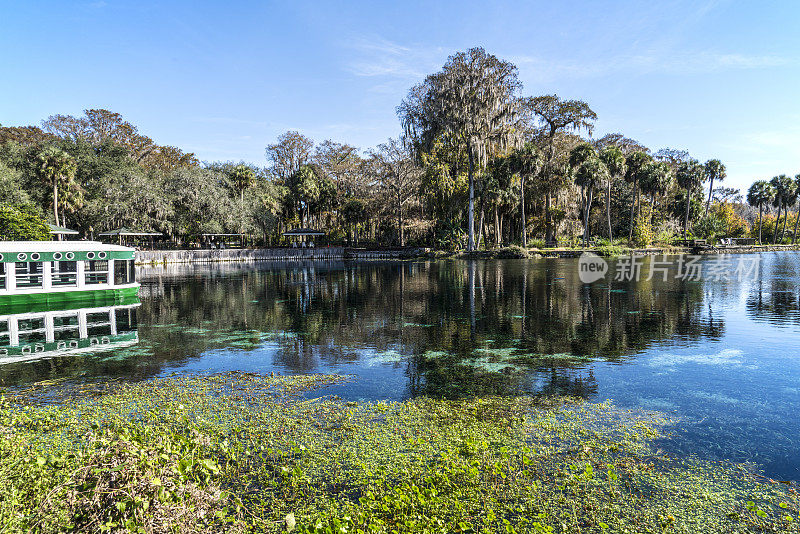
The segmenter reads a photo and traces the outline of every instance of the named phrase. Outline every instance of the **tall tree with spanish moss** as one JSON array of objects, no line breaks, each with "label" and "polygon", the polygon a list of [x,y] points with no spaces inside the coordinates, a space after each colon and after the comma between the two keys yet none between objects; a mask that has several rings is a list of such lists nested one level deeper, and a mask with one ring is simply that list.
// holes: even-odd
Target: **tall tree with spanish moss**
[{"label": "tall tree with spanish moss", "polygon": [[440,72],[428,76],[422,84],[413,88],[398,110],[405,134],[418,152],[430,151],[437,139],[446,138],[453,144],[466,152],[468,161],[469,200],[468,209],[468,250],[475,250],[474,206],[475,202],[475,175],[485,169],[490,155],[494,150],[503,150],[515,144],[519,138],[517,93],[521,89],[516,66],[509,62],[501,60],[481,48],[473,48],[450,56]]},{"label": "tall tree with spanish moss", "polygon": [[554,228],[552,223],[551,210],[552,196],[554,192],[554,173],[555,139],[557,134],[565,132],[578,132],[584,130],[591,134],[597,116],[585,102],[578,100],[562,100],[555,94],[529,98],[524,101],[525,109],[542,123],[546,140],[547,150],[544,161],[543,180],[545,187],[545,238],[548,243],[553,241]]},{"label": "tall tree with spanish moss", "polygon": [[404,219],[404,207],[411,199],[414,192],[418,190],[418,186],[421,170],[415,164],[409,153],[407,146],[400,140],[391,138],[385,143],[378,145],[377,149],[371,153],[373,161],[372,169],[376,174],[377,182],[390,199],[395,211],[397,222],[398,241],[400,246],[405,246]]}]

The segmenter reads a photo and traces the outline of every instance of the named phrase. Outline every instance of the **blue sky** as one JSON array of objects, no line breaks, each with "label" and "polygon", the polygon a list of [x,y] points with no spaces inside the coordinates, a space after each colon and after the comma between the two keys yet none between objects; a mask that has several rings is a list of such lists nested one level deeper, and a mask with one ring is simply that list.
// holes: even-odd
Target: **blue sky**
[{"label": "blue sky", "polygon": [[517,64],[526,95],[554,94],[586,100],[599,115],[595,136],[618,131],[653,148],[685,148],[701,161],[716,156],[728,166],[729,186],[746,187],[755,179],[800,172],[800,2],[673,1],[421,2],[332,2],[176,2],[118,1],[57,2],[0,0],[0,125],[37,124],[52,113],[79,114],[85,108],[106,108],[120,113],[156,141],[194,151],[201,160],[242,160],[265,165],[264,147],[284,131],[295,128],[318,141],[329,138],[366,149],[400,132],[395,109],[410,87],[440,67],[450,54],[476,45]]}]

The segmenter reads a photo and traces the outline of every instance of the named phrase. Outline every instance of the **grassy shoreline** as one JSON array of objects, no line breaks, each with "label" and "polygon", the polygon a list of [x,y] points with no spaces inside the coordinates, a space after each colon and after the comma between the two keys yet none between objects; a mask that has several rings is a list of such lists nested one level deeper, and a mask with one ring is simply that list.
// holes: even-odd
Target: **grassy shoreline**
[{"label": "grassy shoreline", "polygon": [[40,403],[23,394],[5,397],[0,405],[0,485],[5,489],[0,504],[0,524],[5,532],[115,531],[148,532],[474,532],[798,532],[800,500],[793,484],[766,483],[745,466],[668,457],[653,444],[673,423],[660,414],[621,410],[610,404],[524,397],[488,397],[454,401],[424,398],[397,403],[355,403],[328,396],[313,398],[317,389],[347,380],[338,376],[270,376],[230,373],[203,377],[165,378],[138,384],[121,384],[108,391]]}]

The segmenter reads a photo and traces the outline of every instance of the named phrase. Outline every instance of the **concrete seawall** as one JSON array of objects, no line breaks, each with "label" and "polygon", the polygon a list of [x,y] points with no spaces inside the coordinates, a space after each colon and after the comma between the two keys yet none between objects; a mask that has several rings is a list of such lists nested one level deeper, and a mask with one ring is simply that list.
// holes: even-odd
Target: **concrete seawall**
[{"label": "concrete seawall", "polygon": [[338,247],[304,249],[300,248],[248,249],[199,250],[170,250],[136,251],[136,263],[143,264],[207,263],[228,262],[285,261],[338,261],[351,259],[368,260],[381,260],[400,259],[419,256],[424,254],[428,251],[424,249],[406,250],[369,250]]},{"label": "concrete seawall", "polygon": [[[339,247],[304,249],[285,248],[263,249],[186,250],[136,251],[136,263],[146,265],[171,264],[192,264],[238,262],[279,261],[299,262],[312,261],[328,262],[350,260],[396,260],[414,258],[432,257],[430,249],[421,249],[370,250]],[[681,248],[656,248],[625,250],[622,255],[654,255],[687,253],[700,254],[731,254],[779,251],[800,251],[800,245],[756,245],[723,248],[713,247],[699,249]],[[575,258],[580,256],[585,250],[580,249],[564,250],[542,250],[530,249],[531,255],[537,257]],[[493,259],[493,251],[480,251],[472,254],[464,254],[453,256],[462,258]],[[585,249],[598,254],[600,250]]]}]

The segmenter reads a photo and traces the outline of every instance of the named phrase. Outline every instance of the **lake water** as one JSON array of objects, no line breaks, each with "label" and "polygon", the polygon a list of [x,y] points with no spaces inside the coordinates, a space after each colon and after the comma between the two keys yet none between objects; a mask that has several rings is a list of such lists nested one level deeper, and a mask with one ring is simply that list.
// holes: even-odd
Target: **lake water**
[{"label": "lake water", "polygon": [[[292,373],[338,373],[355,375],[355,380],[329,391],[353,400],[404,399],[418,395],[458,396],[534,393],[578,396],[594,401],[612,399],[619,406],[662,411],[680,419],[672,437],[662,443],[672,453],[693,453],[709,458],[754,462],[771,477],[800,480],[800,254],[762,253],[757,270],[745,279],[676,279],[677,266],[646,281],[652,259],[645,259],[641,281],[610,280],[620,263],[611,262],[609,277],[589,285],[580,282],[577,259],[562,259],[331,264],[178,266],[140,270],[141,306],[135,308],[139,343],[95,352],[0,365],[0,384],[16,387],[47,379],[85,380],[90,378],[136,380],[176,373],[242,371]],[[708,273],[720,256],[700,259]],[[736,266],[742,256],[721,257]]]}]

